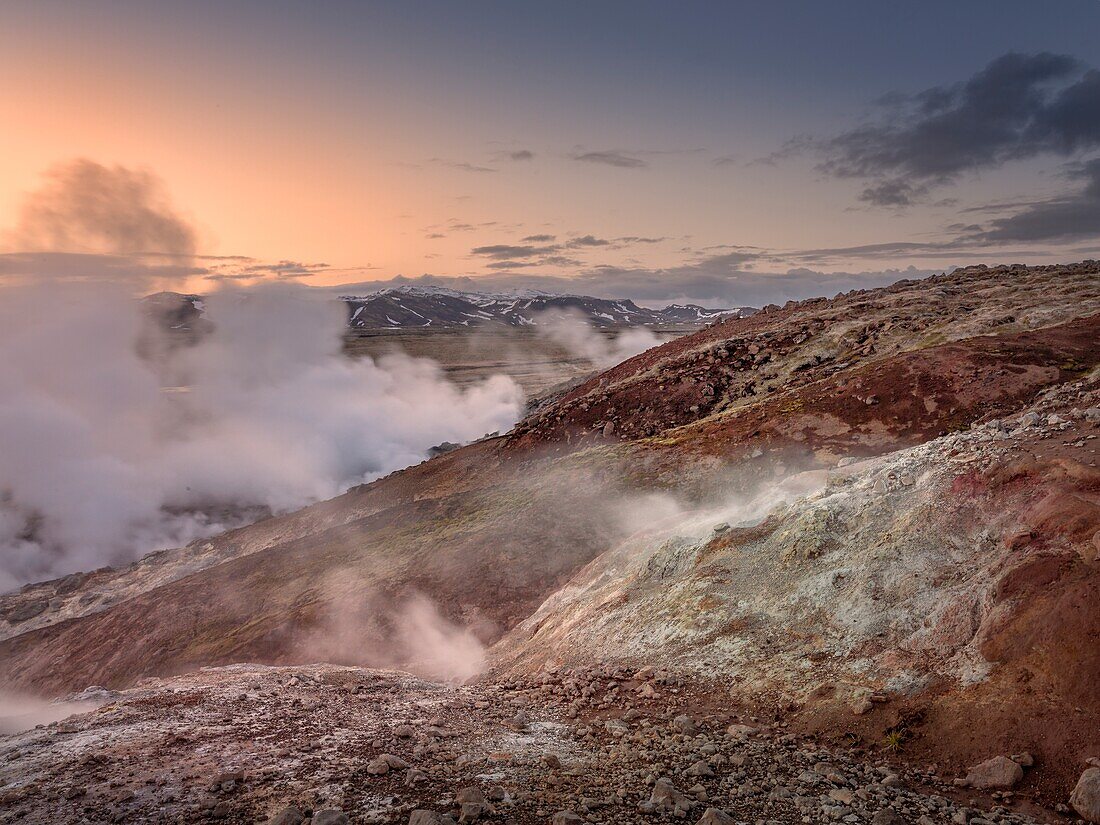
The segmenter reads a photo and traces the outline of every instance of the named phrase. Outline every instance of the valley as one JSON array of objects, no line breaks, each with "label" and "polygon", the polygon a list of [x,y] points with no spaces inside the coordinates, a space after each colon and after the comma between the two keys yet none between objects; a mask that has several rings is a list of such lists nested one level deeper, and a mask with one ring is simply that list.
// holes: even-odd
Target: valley
[{"label": "valley", "polygon": [[[416,327],[405,329],[349,330],[345,338],[345,352],[353,358],[368,356],[377,358],[397,352],[414,358],[428,358],[440,364],[446,377],[460,387],[466,387],[494,375],[504,375],[517,382],[529,400],[593,374],[597,367],[583,352],[529,328],[492,327],[425,329]],[[666,325],[649,328],[654,336],[654,343],[662,343],[696,330],[696,325]],[[608,345],[628,327],[593,328],[590,334]]]}]

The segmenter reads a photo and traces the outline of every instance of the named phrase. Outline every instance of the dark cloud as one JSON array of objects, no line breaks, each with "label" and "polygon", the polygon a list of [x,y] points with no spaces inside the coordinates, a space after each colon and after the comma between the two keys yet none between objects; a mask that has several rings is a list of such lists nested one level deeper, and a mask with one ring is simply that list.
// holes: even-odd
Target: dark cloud
[{"label": "dark cloud", "polygon": [[963,84],[935,87],[913,95],[893,94],[884,102],[890,110],[881,120],[861,126],[824,141],[795,141],[785,151],[797,151],[809,145],[825,155],[819,169],[836,177],[871,179],[860,199],[874,205],[905,206],[922,197],[930,186],[951,182],[964,173],[997,167],[1007,161],[1051,154],[1066,156],[1100,145],[1100,72],[1087,68],[1070,56],[1049,53],[1029,54],[1010,53],[997,58]]},{"label": "dark cloud", "polygon": [[590,234],[579,236],[568,241],[566,246],[570,248],[610,246],[611,241],[604,239],[598,238]]},{"label": "dark cloud", "polygon": [[500,261],[527,259],[542,257],[540,264],[560,265],[567,261],[577,263],[571,259],[560,257],[552,257],[557,253],[567,249],[576,249],[611,246],[612,242],[589,234],[573,238],[563,244],[543,243],[554,240],[554,235],[529,235],[522,240],[536,242],[521,245],[507,244],[498,244],[475,247],[470,251],[474,255],[486,257]]},{"label": "dark cloud", "polygon": [[427,235],[427,239],[441,239],[445,237],[445,234],[436,232],[435,233],[431,233]]},{"label": "dark cloud", "polygon": [[621,168],[639,169],[648,167],[648,162],[625,152],[611,150],[597,151],[575,153],[571,156],[573,160],[583,162],[601,164]]},{"label": "dark cloud", "polygon": [[665,237],[652,237],[630,236],[615,238],[616,242],[627,244],[657,244],[668,239]]},{"label": "dark cloud", "polygon": [[583,262],[577,259],[562,255],[549,255],[541,260],[538,264],[543,265],[567,267],[578,267],[583,265]]},{"label": "dark cloud", "polygon": [[1100,157],[1079,165],[1070,176],[1083,182],[1081,189],[1076,193],[1042,202],[1034,202],[1012,215],[992,219],[988,225],[973,233],[973,239],[987,244],[1062,241],[1100,236]]},{"label": "dark cloud", "polygon": [[313,264],[287,260],[282,260],[274,263],[258,263],[239,269],[233,269],[221,274],[226,274],[243,278],[276,279],[280,280],[304,278],[314,276],[329,269],[329,265],[325,263],[317,263]]},{"label": "dark cloud", "polygon": [[859,196],[859,200],[875,206],[885,206],[900,207],[909,206],[921,199],[927,192],[927,187],[913,184],[899,179],[889,179],[867,187]]},{"label": "dark cloud", "polygon": [[740,165],[740,160],[737,155],[725,155],[715,158],[711,164],[718,167]]},{"label": "dark cloud", "polygon": [[485,268],[489,270],[502,270],[509,271],[517,269],[537,267],[542,265],[542,261],[504,260],[491,262],[485,265]]},{"label": "dark cloud", "polygon": [[515,151],[509,153],[510,159],[514,161],[529,161],[535,159],[535,153],[526,149]]},{"label": "dark cloud", "polygon": [[496,244],[476,247],[471,250],[472,254],[498,260],[505,260],[530,258],[558,251],[560,247],[554,246],[518,245]]}]

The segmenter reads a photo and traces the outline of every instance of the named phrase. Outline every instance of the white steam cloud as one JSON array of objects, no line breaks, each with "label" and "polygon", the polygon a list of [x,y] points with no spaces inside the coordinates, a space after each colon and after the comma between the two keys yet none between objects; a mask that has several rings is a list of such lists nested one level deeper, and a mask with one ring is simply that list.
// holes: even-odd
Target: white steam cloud
[{"label": "white steam cloud", "polygon": [[[24,278],[0,287],[0,591],[29,580],[121,561],[231,527],[249,507],[285,512],[423,459],[429,447],[442,441],[463,442],[512,426],[522,408],[522,393],[510,379],[497,376],[462,391],[449,383],[435,363],[398,356],[352,361],[341,353],[344,313],[339,303],[307,297],[308,289],[280,283],[216,292],[206,301],[206,313],[215,330],[193,347],[150,349],[163,357],[145,358],[134,344],[151,333],[134,293],[148,287],[149,280],[79,282],[68,272],[54,280],[37,272],[33,283]],[[46,205],[37,224],[26,215],[19,236],[61,239],[90,235],[89,245],[118,252],[158,242],[170,254],[187,246],[171,212],[157,222],[155,189],[147,178],[101,167],[92,174],[54,175],[45,194],[30,201]],[[98,180],[106,206],[93,221],[79,206],[94,198]],[[130,192],[136,202],[126,209],[124,193]]]},{"label": "white steam cloud", "polygon": [[641,327],[635,327],[617,333],[614,338],[609,338],[594,329],[579,312],[552,311],[543,314],[536,329],[543,335],[560,345],[573,355],[588,360],[601,369],[612,366],[659,344],[660,340],[651,330]]}]

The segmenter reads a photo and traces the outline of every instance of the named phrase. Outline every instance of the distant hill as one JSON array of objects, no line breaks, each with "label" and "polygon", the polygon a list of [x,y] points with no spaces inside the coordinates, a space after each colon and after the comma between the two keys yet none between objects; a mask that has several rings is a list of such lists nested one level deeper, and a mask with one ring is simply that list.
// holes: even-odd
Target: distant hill
[{"label": "distant hill", "polygon": [[[721,319],[745,317],[755,312],[754,308],[707,309],[696,305],[672,305],[663,309],[639,307],[631,301],[526,291],[504,294],[486,294],[451,290],[443,288],[403,286],[357,296],[339,296],[347,306],[349,327],[354,329],[455,328],[488,324],[515,327],[536,326],[543,322],[544,313],[565,312],[578,313],[596,327],[702,324]],[[147,311],[167,329],[179,332],[194,331],[203,317],[203,296],[170,292],[160,292],[145,297],[143,301]]]},{"label": "distant hill", "polygon": [[503,294],[488,294],[463,292],[442,288],[405,286],[382,290],[362,296],[341,296],[348,306],[350,327],[357,328],[455,327],[496,324],[518,327],[539,325],[543,314],[563,311],[580,313],[595,327],[635,325],[653,326],[674,323],[704,323],[722,318],[743,317],[756,310],[748,307],[714,310],[692,305],[675,305],[662,309],[641,308],[629,300],[614,300],[586,296],[553,294],[526,290]]}]

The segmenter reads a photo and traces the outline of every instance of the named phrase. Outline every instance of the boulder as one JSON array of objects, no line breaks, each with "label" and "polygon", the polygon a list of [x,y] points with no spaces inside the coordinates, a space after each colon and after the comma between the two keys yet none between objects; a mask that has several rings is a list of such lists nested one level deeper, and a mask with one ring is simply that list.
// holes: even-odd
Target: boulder
[{"label": "boulder", "polygon": [[746,738],[756,733],[758,729],[752,726],[741,724],[731,724],[726,729],[726,733],[733,737],[740,739]]},{"label": "boulder", "polygon": [[381,754],[373,760],[369,762],[366,769],[369,774],[376,775],[385,775],[392,769],[404,769],[409,767],[409,763],[401,758],[391,754]]},{"label": "boulder", "polygon": [[288,806],[273,814],[268,820],[268,825],[300,825],[304,818],[303,813],[297,808],[293,806]]},{"label": "boulder", "polygon": [[1070,803],[1078,814],[1088,822],[1100,823],[1100,767],[1090,767],[1084,771],[1070,795]]},{"label": "boulder", "polygon": [[468,823],[475,822],[484,815],[492,812],[493,808],[487,801],[482,790],[474,785],[459,790],[454,800],[459,807],[458,823]]},{"label": "boulder", "polygon": [[582,825],[586,822],[582,817],[570,810],[563,810],[554,814],[551,820],[551,825]]},{"label": "boulder", "polygon": [[984,790],[1003,790],[1013,788],[1023,777],[1023,768],[1016,762],[1005,756],[997,756],[970,768],[968,773],[964,780],[966,786]]},{"label": "boulder", "polygon": [[905,820],[891,808],[885,808],[876,812],[871,819],[871,825],[905,825]]},{"label": "boulder", "polygon": [[416,809],[411,812],[409,818],[408,825],[454,825],[454,818],[448,814],[439,813],[434,811],[422,809]]},{"label": "boulder", "polygon": [[677,816],[683,816],[694,806],[695,802],[676,789],[669,778],[663,777],[656,781],[649,801],[640,805],[646,812],[657,811],[671,813]]},{"label": "boulder", "polygon": [[706,760],[700,759],[688,768],[685,772],[686,775],[696,777],[710,777],[714,776],[714,771],[710,764]]},{"label": "boulder", "polygon": [[714,808],[707,808],[696,825],[735,825],[736,820],[731,816],[720,809]]},{"label": "boulder", "polygon": [[690,716],[681,714],[675,717],[672,723],[673,727],[679,732],[687,735],[691,735],[697,732],[697,726],[694,720]]},{"label": "boulder", "polygon": [[310,821],[310,825],[349,825],[349,818],[343,811],[336,809],[325,809],[314,813]]}]

